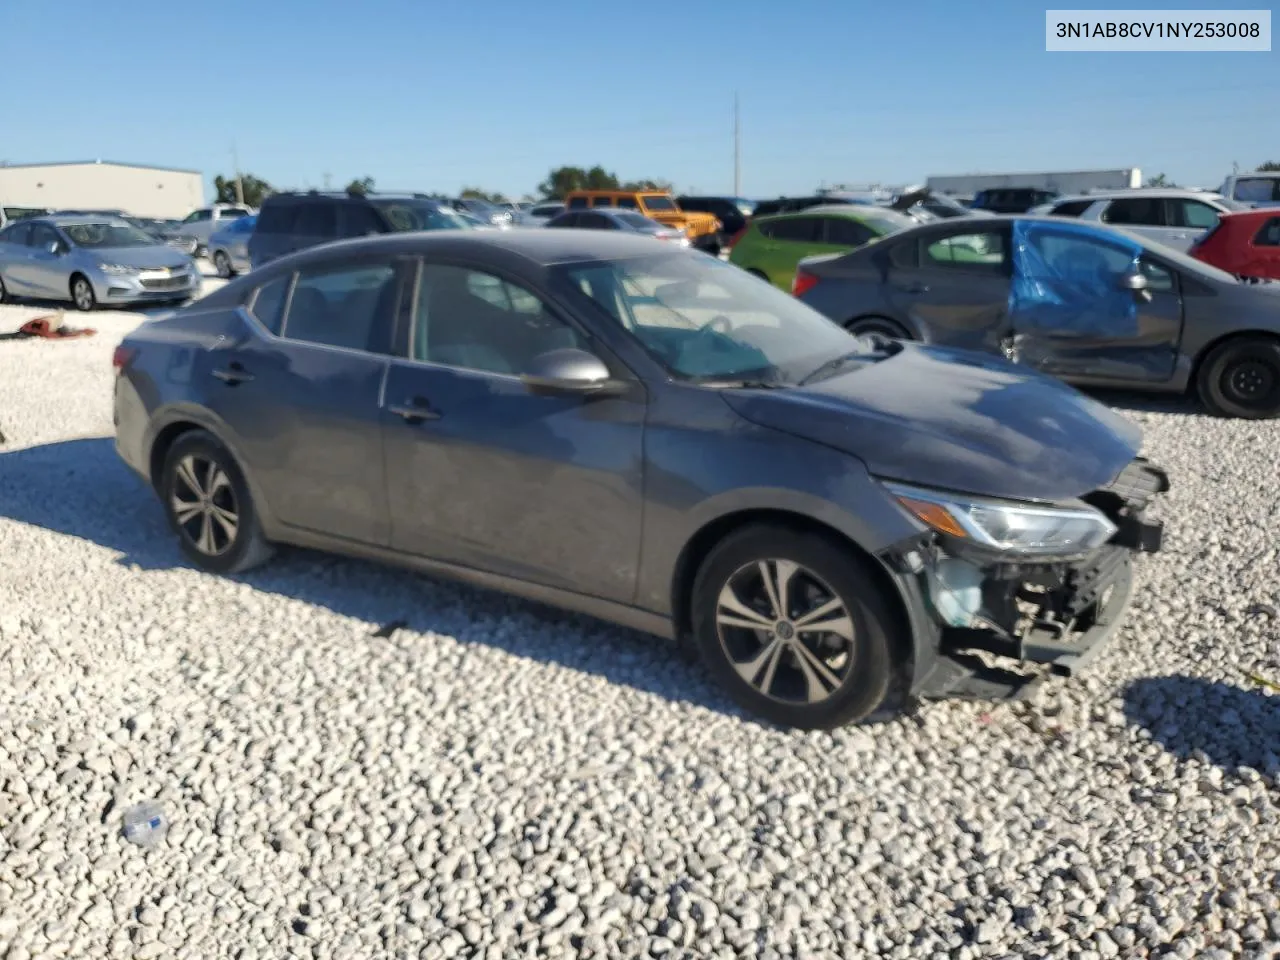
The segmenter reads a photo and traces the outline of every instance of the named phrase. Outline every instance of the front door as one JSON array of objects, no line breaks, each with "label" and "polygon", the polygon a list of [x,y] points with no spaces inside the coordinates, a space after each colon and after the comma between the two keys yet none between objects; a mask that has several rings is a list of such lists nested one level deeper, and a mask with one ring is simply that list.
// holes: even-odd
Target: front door
[{"label": "front door", "polygon": [[599,353],[601,349],[525,287],[478,269],[427,262],[422,268],[414,317],[404,359],[393,361],[385,390],[384,426],[394,547],[405,552],[623,603],[633,600],[640,547],[644,406],[639,384],[632,396],[608,398],[533,395],[519,378],[534,355],[573,346]]},{"label": "front door", "polygon": [[[1012,358],[1064,379],[1099,382],[1112,380],[1162,382],[1172,378],[1182,331],[1182,303],[1176,274],[1147,254],[1142,246],[1119,235],[1104,235],[1096,229],[1069,224],[1021,221],[1016,229],[1014,294],[1011,298],[1014,336],[1010,349]],[[1122,287],[1122,277],[1137,271],[1147,279],[1147,289],[1136,293]]]},{"label": "front door", "polygon": [[353,262],[347,258],[272,280],[259,288],[248,309],[269,334],[254,333],[204,355],[205,369],[195,372],[207,386],[206,405],[221,418],[278,520],[292,526],[358,542],[385,545],[389,540],[380,403],[394,321],[405,271],[393,261],[381,257]]},{"label": "front door", "polygon": [[911,235],[890,247],[890,268],[886,275],[886,299],[895,306],[899,314],[908,316],[929,342],[946,346],[998,353],[1008,332],[1007,310],[1010,282],[1009,231],[1007,227],[981,227],[974,225],[918,239]]}]

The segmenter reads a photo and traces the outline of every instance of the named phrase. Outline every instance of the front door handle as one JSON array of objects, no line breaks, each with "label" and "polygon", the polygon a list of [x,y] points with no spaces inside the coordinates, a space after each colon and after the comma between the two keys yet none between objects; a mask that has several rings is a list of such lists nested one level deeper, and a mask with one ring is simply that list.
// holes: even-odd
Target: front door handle
[{"label": "front door handle", "polygon": [[213,376],[230,386],[234,386],[240,383],[254,380],[253,375],[247,372],[239,362],[231,362],[225,370],[220,369],[212,371]]},{"label": "front door handle", "polygon": [[403,404],[388,406],[388,411],[403,418],[408,423],[417,423],[429,420],[439,419],[441,414],[430,406],[429,402],[421,397],[413,397]]},{"label": "front door handle", "polygon": [[899,287],[899,290],[906,293],[915,294],[924,293],[929,291],[929,286],[919,282],[911,282]]}]

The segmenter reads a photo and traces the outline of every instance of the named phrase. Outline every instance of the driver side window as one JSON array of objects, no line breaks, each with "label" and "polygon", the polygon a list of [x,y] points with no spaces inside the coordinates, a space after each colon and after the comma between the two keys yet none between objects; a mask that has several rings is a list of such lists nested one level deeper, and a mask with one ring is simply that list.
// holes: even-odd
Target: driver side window
[{"label": "driver side window", "polygon": [[548,351],[567,348],[588,349],[587,339],[559,318],[531,291],[487,272],[456,266],[423,262],[413,320],[410,354],[413,360],[514,377],[529,372],[534,358]]}]

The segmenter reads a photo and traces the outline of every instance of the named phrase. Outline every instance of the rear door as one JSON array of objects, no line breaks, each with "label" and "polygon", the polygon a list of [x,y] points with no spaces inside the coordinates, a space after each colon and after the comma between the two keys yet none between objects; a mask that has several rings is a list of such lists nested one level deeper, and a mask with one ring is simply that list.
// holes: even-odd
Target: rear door
[{"label": "rear door", "polygon": [[899,242],[890,251],[890,268],[886,276],[886,300],[930,343],[999,353],[1010,328],[1007,314],[1011,269],[1008,225],[980,226],[982,220],[973,220],[961,227]]},{"label": "rear door", "polygon": [[763,238],[762,252],[758,266],[762,269],[773,284],[789,292],[798,262],[806,256],[822,252],[831,252],[832,248],[822,243],[825,234],[824,217],[809,215],[789,215],[758,223],[758,228]]},{"label": "rear door", "polygon": [[292,234],[293,250],[308,249],[334,240],[339,237],[338,213],[338,202],[330,200],[308,201],[301,205]]},{"label": "rear door", "polygon": [[246,308],[261,331],[205,354],[198,375],[207,385],[206,405],[227,425],[276,517],[290,526],[360,543],[384,545],[390,540],[379,407],[398,304],[412,272],[404,262],[383,256],[353,258],[349,255],[261,284]]},{"label": "rear door", "polygon": [[1189,235],[1184,228],[1173,225],[1169,217],[1169,205],[1165,198],[1154,196],[1150,197],[1120,197],[1112,199],[1100,215],[1101,222],[1124,229],[1175,249],[1186,250],[1190,245]]},{"label": "rear door", "polygon": [[1166,218],[1172,229],[1177,231],[1170,236],[1173,241],[1169,245],[1181,251],[1186,252],[1209,231],[1216,227],[1220,218],[1220,211],[1209,204],[1193,198],[1168,198],[1166,202]]},{"label": "rear door", "polygon": [[248,245],[250,259],[255,269],[290,252],[293,248],[293,235],[299,204],[291,198],[281,198],[264,204]]},{"label": "rear door", "polygon": [[[1019,251],[1012,309],[1014,336],[1009,353],[1011,358],[1061,378],[1082,382],[1163,382],[1172,378],[1182,331],[1182,302],[1177,273],[1135,242],[1069,223],[1027,223]],[[1121,278],[1137,269],[1146,277],[1149,286],[1145,294],[1135,294],[1121,287]]]},{"label": "rear door", "polygon": [[10,293],[20,295],[31,294],[30,259],[31,249],[28,244],[31,232],[31,224],[19,223],[6,229],[0,237],[0,278]]}]

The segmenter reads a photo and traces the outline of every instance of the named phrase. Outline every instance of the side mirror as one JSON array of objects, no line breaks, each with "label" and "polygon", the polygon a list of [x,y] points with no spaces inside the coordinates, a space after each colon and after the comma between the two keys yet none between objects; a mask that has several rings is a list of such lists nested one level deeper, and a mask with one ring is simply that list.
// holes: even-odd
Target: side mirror
[{"label": "side mirror", "polygon": [[545,395],[566,394],[595,395],[616,393],[621,384],[613,380],[607,367],[596,355],[572,347],[545,352],[533,358],[529,371],[522,376],[521,380],[532,393]]},{"label": "side mirror", "polygon": [[1120,287],[1133,295],[1135,299],[1148,303],[1153,297],[1149,289],[1150,284],[1147,277],[1137,270],[1124,274],[1120,279]]}]

